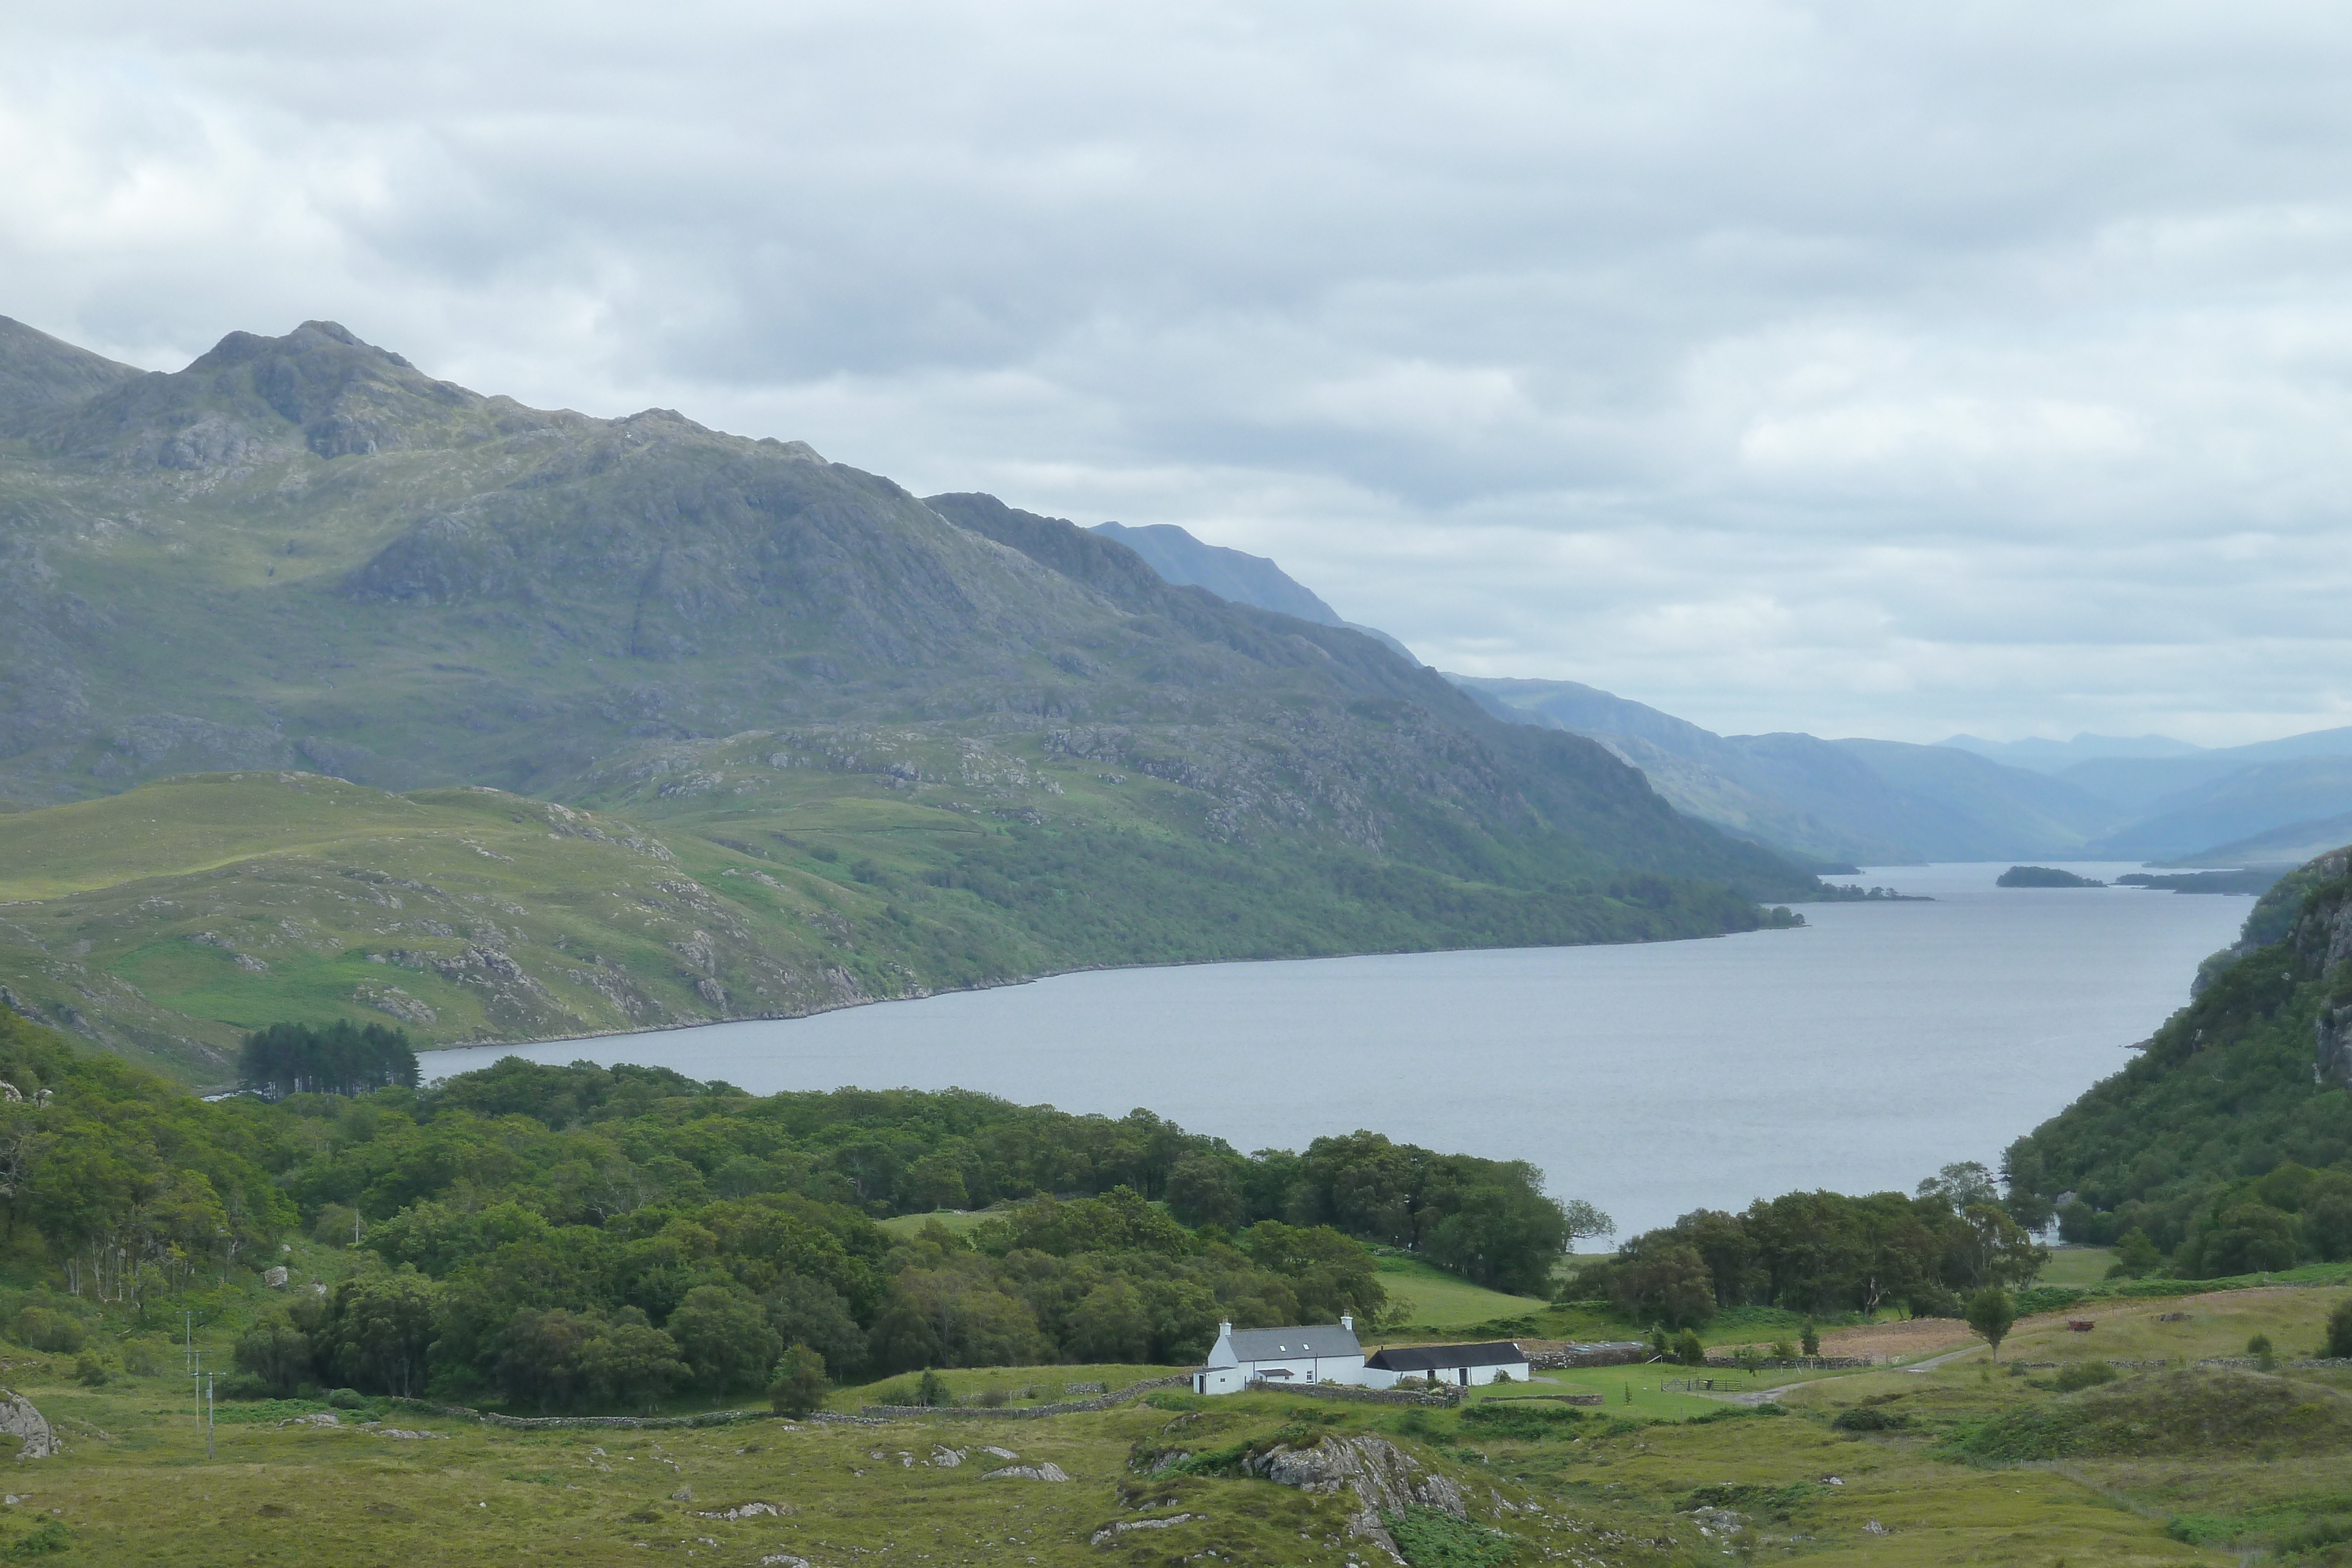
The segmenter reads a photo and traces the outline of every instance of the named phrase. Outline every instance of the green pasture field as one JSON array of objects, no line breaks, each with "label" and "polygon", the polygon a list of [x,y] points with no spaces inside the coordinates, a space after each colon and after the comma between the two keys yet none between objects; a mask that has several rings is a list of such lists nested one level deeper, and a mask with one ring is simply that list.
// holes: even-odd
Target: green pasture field
[{"label": "green pasture field", "polygon": [[964,1236],[993,1216],[986,1209],[965,1211],[941,1209],[927,1213],[900,1215],[877,1220],[877,1225],[895,1236],[910,1238],[919,1234],[929,1225],[936,1223],[956,1236]]},{"label": "green pasture field", "polygon": [[2037,1276],[2035,1283],[2049,1285],[2084,1286],[2097,1285],[2105,1282],[2107,1270],[2117,1260],[2113,1249],[2061,1245],[2051,1249],[2049,1260]]},{"label": "green pasture field", "polygon": [[1546,1312],[1548,1304],[1538,1299],[1515,1296],[1484,1288],[1455,1277],[1422,1260],[1386,1249],[1377,1257],[1380,1282],[1391,1299],[1391,1315],[1401,1325],[1386,1334],[1390,1340],[1424,1329],[1440,1333],[1499,1320],[1521,1318]]},{"label": "green pasture field", "polygon": [[[1143,1474],[1137,1456],[1378,1435],[1463,1487],[1478,1526],[1505,1531],[1493,1564],[1690,1564],[1765,1560],[1829,1565],[2224,1563],[2255,1552],[2318,1568],[2352,1528],[2352,1376],[2342,1370],[2182,1372],[2181,1362],[2237,1354],[2261,1332],[2288,1358],[2319,1347],[2326,1316],[2352,1289],[2282,1286],[2097,1302],[2089,1333],[2069,1333],[2063,1312],[2021,1322],[1994,1363],[1981,1345],[1930,1367],[1827,1375],[1778,1385],[1761,1409],[1658,1386],[1668,1376],[1741,1376],[1650,1366],[1538,1373],[1537,1382],[1478,1388],[1460,1409],[1397,1408],[1268,1394],[1207,1399],[1171,1390],[1106,1412],[1030,1420],[951,1413],[868,1427],[759,1418],[709,1428],[502,1430],[423,1406],[371,1398],[331,1428],[293,1422],[327,1408],[313,1399],[222,1405],[209,1459],[181,1369],[178,1304],[105,1308],[94,1347],[117,1373],[96,1388],[76,1382],[75,1357],[0,1347],[7,1383],[50,1416],[68,1448],[61,1458],[16,1463],[0,1513],[0,1555],[62,1540],[56,1562],[403,1565],[532,1561],[583,1563],[804,1559],[815,1568],[872,1563],[1369,1563],[1380,1560],[1343,1534],[1351,1500],[1225,1474]],[[947,1369],[954,1397],[1062,1398],[1072,1381],[1123,1385],[1174,1369],[1109,1365]],[[236,1333],[276,1292],[234,1284],[190,1296],[207,1366],[226,1366]],[[1992,1433],[2056,1431],[2099,1413],[2110,1448],[2010,1461],[1978,1458]],[[299,1288],[340,1276],[350,1254],[302,1241],[284,1255]],[[2069,1362],[2166,1362],[2076,1394],[2057,1386]],[[2258,1406],[2288,1396],[2326,1416],[2298,1443],[2266,1426]],[[903,1397],[915,1380],[905,1375],[835,1392],[835,1412]],[[135,1330],[163,1369],[146,1376],[119,1371]],[[984,1475],[1013,1462],[1058,1466],[1067,1483]],[[757,1403],[740,1394],[675,1399],[668,1414]],[[1185,1523],[1094,1539],[1106,1526],[1181,1514]],[[1598,1393],[1598,1408],[1533,1396]]]},{"label": "green pasture field", "polygon": [[[960,1406],[986,1407],[991,1396],[1007,1406],[1050,1404],[1093,1397],[1069,1385],[1101,1383],[1108,1391],[1118,1391],[1141,1382],[1167,1377],[1187,1370],[1180,1367],[1127,1364],[1088,1364],[1022,1368],[950,1368],[938,1371],[950,1399]],[[919,1375],[908,1374],[838,1391],[827,1407],[853,1415],[866,1406],[898,1406],[918,1404]]]}]

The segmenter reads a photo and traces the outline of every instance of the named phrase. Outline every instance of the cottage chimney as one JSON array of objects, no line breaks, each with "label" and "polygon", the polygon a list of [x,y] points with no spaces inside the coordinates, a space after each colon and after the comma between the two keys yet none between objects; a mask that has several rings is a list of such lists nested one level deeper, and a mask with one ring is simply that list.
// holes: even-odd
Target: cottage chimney
[{"label": "cottage chimney", "polygon": [[1232,1332],[1234,1326],[1230,1321],[1223,1321],[1219,1323],[1220,1337],[1229,1335]]},{"label": "cottage chimney", "polygon": [[1353,1319],[1351,1314],[1342,1314],[1340,1321],[1340,1325],[1343,1329],[1352,1333],[1353,1329]]}]

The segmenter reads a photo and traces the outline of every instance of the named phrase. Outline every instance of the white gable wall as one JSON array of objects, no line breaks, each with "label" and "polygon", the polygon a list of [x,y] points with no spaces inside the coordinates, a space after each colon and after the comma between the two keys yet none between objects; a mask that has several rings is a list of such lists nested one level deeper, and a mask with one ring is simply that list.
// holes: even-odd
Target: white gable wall
[{"label": "white gable wall", "polygon": [[[1195,1392],[1205,1394],[1240,1393],[1253,1380],[1263,1379],[1274,1386],[1300,1386],[1334,1383],[1361,1386],[1366,1380],[1361,1349],[1346,1354],[1259,1356],[1244,1359],[1236,1354],[1231,1324],[1222,1324],[1218,1339],[1193,1381]],[[1352,1321],[1343,1318],[1344,1343],[1353,1344]]]}]

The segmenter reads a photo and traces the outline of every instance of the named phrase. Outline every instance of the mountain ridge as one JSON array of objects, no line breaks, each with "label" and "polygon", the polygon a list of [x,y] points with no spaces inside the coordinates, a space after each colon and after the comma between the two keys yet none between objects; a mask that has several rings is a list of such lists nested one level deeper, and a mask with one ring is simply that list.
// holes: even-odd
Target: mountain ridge
[{"label": "mountain ridge", "polygon": [[[88,397],[46,397],[0,445],[0,792],[22,808],[111,797],[184,774],[327,775],[397,796],[476,787],[508,791],[516,811],[604,810],[719,876],[838,882],[898,914],[851,922],[866,997],[990,982],[1096,963],[1704,935],[1765,923],[1752,899],[1815,896],[1819,884],[1781,860],[1681,815],[1597,743],[1498,722],[1449,684],[1367,636],[1173,586],[1117,540],[975,494],[930,499],[793,443],[727,435],[665,409],[610,419],[535,409],[446,382],[325,321],[276,339],[234,333],[181,372],[104,372]],[[179,1030],[186,1051],[215,1050],[252,984],[195,984],[184,936],[139,944],[123,933],[172,923],[96,888],[53,900],[0,972],[37,1009],[129,1050]],[[637,977],[682,1022],[803,1005],[698,966],[721,932],[676,934],[671,975]],[[486,946],[439,917],[400,949],[470,977],[417,985],[486,986],[509,965],[552,996],[571,994],[547,946]],[[364,972],[288,956],[289,971],[328,979],[254,982],[319,1017],[368,1017]],[[414,880],[397,836],[375,836],[358,860],[320,862],[319,887]],[[270,896],[266,855],[224,866],[225,918],[257,919]],[[576,860],[539,858],[520,906],[578,896]],[[57,350],[21,333],[0,343],[23,384],[54,385]],[[317,939],[365,947],[350,910],[319,894]],[[601,1027],[577,1012],[510,1010],[505,1029]],[[102,976],[47,934],[54,919],[116,966]],[[445,1017],[488,1017],[453,994],[427,1005]]]},{"label": "mountain ridge", "polygon": [[1723,737],[1670,715],[1579,683],[1453,676],[1447,678],[1486,697],[1497,714],[1593,737],[1647,774],[1661,791],[1689,813],[1787,853],[1819,861],[1887,864],[2073,852],[2110,822],[2113,810],[2060,781],[1953,749],[1860,739],[1827,740],[1803,734]]}]

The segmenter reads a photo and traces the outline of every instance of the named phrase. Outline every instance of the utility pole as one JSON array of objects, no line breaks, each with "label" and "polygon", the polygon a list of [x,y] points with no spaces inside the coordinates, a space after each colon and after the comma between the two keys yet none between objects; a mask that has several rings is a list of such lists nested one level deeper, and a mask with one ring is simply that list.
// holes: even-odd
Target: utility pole
[{"label": "utility pole", "polygon": [[195,1402],[195,1418],[199,1425],[204,1425],[204,1385],[201,1365],[202,1350],[190,1349],[191,1367],[190,1374]]},{"label": "utility pole", "polygon": [[215,1458],[215,1416],[217,1407],[213,1396],[215,1378],[208,1375],[205,1384],[207,1455],[208,1462]]}]

